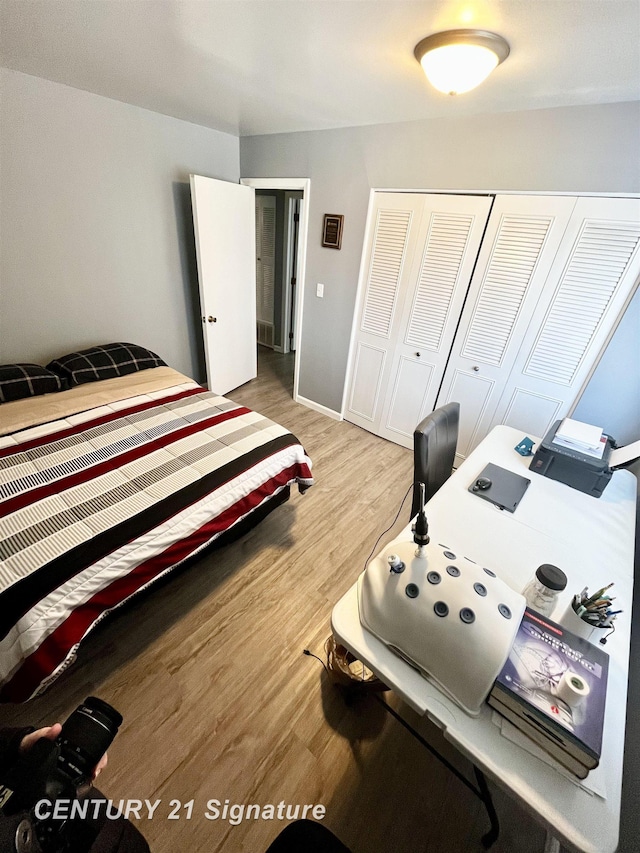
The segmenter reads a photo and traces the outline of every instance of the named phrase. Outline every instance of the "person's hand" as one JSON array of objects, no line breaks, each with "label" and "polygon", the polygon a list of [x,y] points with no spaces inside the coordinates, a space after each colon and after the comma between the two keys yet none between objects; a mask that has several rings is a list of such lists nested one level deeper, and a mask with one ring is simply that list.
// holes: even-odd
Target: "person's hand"
[{"label": "person's hand", "polygon": [[[62,727],[61,723],[56,723],[49,727],[44,727],[24,736],[20,744],[19,750],[22,754],[32,747],[39,739],[44,738],[51,740],[56,740],[61,733]],[[92,777],[93,782],[103,769],[107,766],[108,760],[108,756],[106,752],[93,770]]]},{"label": "person's hand", "polygon": [[62,729],[62,725],[60,723],[56,723],[49,727],[44,727],[24,736],[20,744],[19,751],[23,754],[31,748],[36,742],[42,738],[45,738],[53,741],[58,737]]},{"label": "person's hand", "polygon": [[94,769],[92,779],[94,781],[100,773],[107,765],[108,761],[108,756],[105,752],[102,757]]}]

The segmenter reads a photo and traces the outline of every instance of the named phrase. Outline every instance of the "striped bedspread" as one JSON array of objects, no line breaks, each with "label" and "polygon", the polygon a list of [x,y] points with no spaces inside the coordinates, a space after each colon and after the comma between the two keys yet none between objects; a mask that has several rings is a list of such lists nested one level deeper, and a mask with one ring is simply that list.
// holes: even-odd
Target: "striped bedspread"
[{"label": "striped bedspread", "polygon": [[108,613],[206,545],[293,482],[303,491],[312,484],[310,461],[296,438],[282,427],[259,414],[187,382],[160,390],[130,397],[0,438],[0,700],[21,702],[43,691],[74,660],[79,642]]}]

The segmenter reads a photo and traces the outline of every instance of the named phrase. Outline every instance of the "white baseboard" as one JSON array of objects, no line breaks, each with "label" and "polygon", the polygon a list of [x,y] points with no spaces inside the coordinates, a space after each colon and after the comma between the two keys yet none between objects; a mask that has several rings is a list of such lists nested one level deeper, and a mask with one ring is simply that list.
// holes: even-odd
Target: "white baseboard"
[{"label": "white baseboard", "polygon": [[343,421],[342,414],[304,397],[298,395],[295,399],[295,401],[311,409],[327,416],[335,420]]}]

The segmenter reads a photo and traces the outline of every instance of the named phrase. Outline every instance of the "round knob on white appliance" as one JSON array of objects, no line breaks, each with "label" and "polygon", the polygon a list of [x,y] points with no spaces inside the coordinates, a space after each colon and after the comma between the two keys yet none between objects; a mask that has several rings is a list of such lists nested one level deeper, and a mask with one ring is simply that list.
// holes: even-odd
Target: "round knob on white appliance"
[{"label": "round knob on white appliance", "polygon": [[398,574],[403,572],[405,568],[405,565],[397,554],[392,554],[387,557],[387,561],[389,565],[391,572]]}]

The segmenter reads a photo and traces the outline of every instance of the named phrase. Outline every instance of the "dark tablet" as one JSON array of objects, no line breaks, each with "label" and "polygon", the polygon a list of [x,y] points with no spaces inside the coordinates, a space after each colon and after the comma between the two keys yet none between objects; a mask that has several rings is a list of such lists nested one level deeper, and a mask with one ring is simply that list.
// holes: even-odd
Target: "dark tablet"
[{"label": "dark tablet", "polygon": [[[468,490],[479,497],[492,503],[500,508],[513,513],[530,484],[530,480],[498,466],[490,462],[485,467],[471,483]],[[487,480],[491,482],[487,486]]]}]

